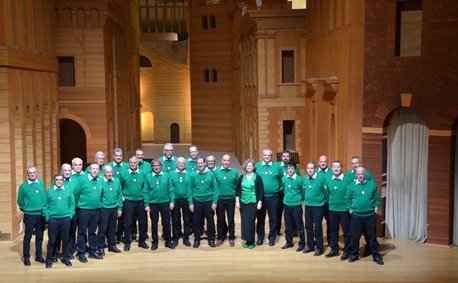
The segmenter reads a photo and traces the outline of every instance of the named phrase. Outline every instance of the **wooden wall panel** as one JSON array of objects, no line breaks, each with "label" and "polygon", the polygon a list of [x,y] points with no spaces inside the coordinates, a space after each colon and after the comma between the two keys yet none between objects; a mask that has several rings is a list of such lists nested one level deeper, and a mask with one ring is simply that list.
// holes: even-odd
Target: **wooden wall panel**
[{"label": "wooden wall panel", "polygon": [[453,222],[453,186],[454,166],[452,166],[454,158],[451,154],[455,151],[451,150],[452,141],[451,137],[440,137],[430,136],[429,140],[428,181],[428,211],[427,218],[428,228],[427,232],[428,242],[437,244],[450,245],[452,242]]},{"label": "wooden wall panel", "polygon": [[[233,43],[231,34],[232,26],[227,14],[227,4],[220,5],[189,7],[190,52],[191,97],[192,121],[192,143],[197,145],[202,150],[234,151],[233,134],[234,119],[230,117],[221,119],[220,113],[233,113],[232,82],[232,63],[231,52]],[[204,83],[204,68],[209,70],[216,69],[218,73],[218,81]],[[202,29],[202,17],[206,16],[209,20],[212,14],[216,19],[216,28],[210,28]],[[212,109],[217,111],[206,111]]]}]

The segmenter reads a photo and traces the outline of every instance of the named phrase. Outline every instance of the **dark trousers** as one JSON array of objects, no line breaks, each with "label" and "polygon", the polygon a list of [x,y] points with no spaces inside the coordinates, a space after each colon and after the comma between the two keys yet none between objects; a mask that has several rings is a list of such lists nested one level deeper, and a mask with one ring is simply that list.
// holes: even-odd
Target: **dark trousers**
[{"label": "dark trousers", "polygon": [[358,216],[353,213],[351,216],[351,237],[352,255],[359,255],[359,242],[364,230],[366,233],[366,241],[369,243],[371,250],[373,256],[380,256],[380,247],[376,237],[376,221],[377,217],[376,212],[369,216]]},{"label": "dark trousers", "polygon": [[315,248],[323,250],[323,230],[322,223],[324,211],[324,206],[317,207],[313,207],[307,206],[305,208],[305,226],[307,237],[307,246],[311,248]]},{"label": "dark trousers", "polygon": [[194,234],[196,242],[201,240],[201,229],[198,227],[203,227],[204,223],[205,218],[207,222],[207,233],[209,241],[214,241],[215,233],[215,226],[212,208],[212,201],[200,202],[194,199],[194,207],[195,225]]},{"label": "dark trousers", "polygon": [[117,220],[117,228],[116,235],[118,239],[122,239],[125,230],[124,215],[123,213]]},{"label": "dark trousers", "polygon": [[50,217],[48,220],[48,233],[47,256],[47,260],[51,260],[55,257],[54,252],[58,247],[58,243],[56,241],[59,236],[62,243],[62,251],[63,259],[69,260],[70,258],[69,234],[71,221],[70,217],[62,218],[56,218]]},{"label": "dark trousers", "polygon": [[266,215],[268,212],[269,220],[269,229],[268,241],[275,241],[277,235],[278,229],[278,219],[277,219],[279,200],[279,193],[276,193],[274,196],[264,197],[264,200],[262,204],[262,208],[258,211],[257,218],[257,229],[258,241],[263,241],[265,237],[265,221]]},{"label": "dark trousers", "polygon": [[[235,223],[234,219],[235,209],[235,198],[230,199],[219,199],[218,202],[216,211],[217,217],[217,222],[218,240],[225,240],[227,234],[229,231],[229,240],[235,240]],[[227,223],[226,220],[226,214],[227,216]]]},{"label": "dark trousers", "polygon": [[305,246],[305,237],[303,217],[303,212],[302,205],[298,205],[293,207],[290,207],[284,204],[284,210],[285,232],[285,238],[287,244],[293,245],[293,231],[297,229],[299,236],[299,244],[300,248]]},{"label": "dark trousers", "polygon": [[326,222],[326,233],[328,245],[330,246],[331,236],[330,221],[331,223],[330,219],[329,202],[325,202],[323,216]]},{"label": "dark trousers", "polygon": [[42,256],[42,252],[43,234],[45,223],[43,216],[41,214],[37,215],[27,214],[29,213],[24,213],[23,219],[25,227],[25,231],[23,241],[23,254],[24,258],[30,258],[30,245],[33,232],[35,231],[35,256]]},{"label": "dark trousers", "polygon": [[344,238],[344,246],[343,251],[349,254],[351,251],[351,243],[350,224],[351,220],[350,215],[347,211],[339,212],[341,211],[335,211],[329,210],[330,222],[329,224],[331,232],[330,245],[332,251],[338,252],[339,248],[338,242],[339,238],[339,223],[342,227]]},{"label": "dark trousers", "polygon": [[159,212],[161,216],[161,221],[163,229],[163,235],[166,242],[171,242],[171,235],[170,202],[161,204],[149,204],[150,212],[151,225],[152,237],[152,244],[157,244],[159,240],[158,233],[158,228]]},{"label": "dark trousers", "polygon": [[256,224],[255,226],[256,217],[258,213],[257,207],[257,203],[252,203],[246,204],[240,203],[241,230],[241,236],[242,240],[245,240],[247,244],[254,244],[255,238],[255,230]]},{"label": "dark trousers", "polygon": [[131,244],[131,239],[130,235],[132,234],[133,229],[136,224],[134,215],[136,215],[139,225],[139,241],[143,243],[146,239],[146,233],[145,229],[146,225],[145,209],[143,200],[139,201],[131,201],[126,199],[123,204],[123,210],[125,227],[124,238],[124,244]]},{"label": "dark trousers", "polygon": [[100,216],[99,227],[97,236],[98,240],[98,249],[105,249],[105,238],[107,238],[108,246],[116,246],[116,241],[115,237],[116,233],[116,227],[118,211],[118,207],[114,208],[100,208]]},{"label": "dark trousers", "polygon": [[181,226],[181,219],[183,219],[183,240],[189,240],[190,228],[190,214],[188,202],[187,200],[179,200],[175,199],[175,203],[174,208],[172,211],[172,228],[173,237],[172,237],[174,241],[178,241],[180,236]]},{"label": "dark trousers", "polygon": [[[278,222],[277,229],[277,235],[280,235],[281,233],[281,228],[283,216],[284,206],[283,202],[284,198],[284,193],[282,192],[280,193],[279,194],[279,198],[278,209],[277,218]],[[286,226],[286,223],[285,224]]]},{"label": "dark trousers", "polygon": [[86,233],[87,235],[87,241],[89,245],[89,253],[94,253],[98,250],[97,234],[96,234],[98,226],[100,215],[100,209],[96,209],[90,210],[78,208],[78,229],[77,246],[78,254],[85,254],[86,250]]},{"label": "dark trousers", "polygon": [[76,237],[78,222],[78,217],[77,213],[75,213],[71,220],[70,225],[69,240],[69,244],[70,252],[72,255],[75,251],[76,249],[76,241],[77,237]]}]

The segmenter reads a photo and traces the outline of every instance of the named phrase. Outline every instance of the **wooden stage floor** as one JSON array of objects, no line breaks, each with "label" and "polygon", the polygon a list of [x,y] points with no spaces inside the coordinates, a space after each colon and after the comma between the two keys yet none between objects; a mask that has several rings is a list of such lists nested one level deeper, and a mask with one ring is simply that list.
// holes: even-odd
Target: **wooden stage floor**
[{"label": "wooden stage floor", "polygon": [[[200,248],[185,247],[181,242],[175,250],[166,249],[162,240],[157,251],[139,249],[136,243],[132,243],[131,251],[118,254],[108,253],[103,260],[88,259],[88,263],[84,264],[74,259],[72,267],[67,267],[60,262],[54,264],[51,269],[46,269],[44,264],[33,262],[31,266],[25,267],[22,262],[22,239],[15,243],[0,243],[0,282],[163,282],[458,282],[458,247],[452,248],[392,239],[379,239],[381,252],[386,265],[380,266],[372,262],[372,257],[363,258],[354,263],[340,261],[338,257],[328,259],[323,256],[315,257],[311,254],[295,253],[298,238],[294,238],[296,247],[285,250],[281,249],[285,242],[284,236],[279,236],[274,247],[270,247],[266,244],[256,247],[252,250],[243,249],[241,240],[237,237],[235,247],[230,247],[226,241],[221,247],[209,248],[204,239]],[[236,235],[240,235],[239,216],[236,211]],[[47,234],[45,235],[44,252],[46,251]],[[118,244],[118,248],[122,249],[124,244]],[[34,254],[34,247],[32,243],[32,254]]]}]

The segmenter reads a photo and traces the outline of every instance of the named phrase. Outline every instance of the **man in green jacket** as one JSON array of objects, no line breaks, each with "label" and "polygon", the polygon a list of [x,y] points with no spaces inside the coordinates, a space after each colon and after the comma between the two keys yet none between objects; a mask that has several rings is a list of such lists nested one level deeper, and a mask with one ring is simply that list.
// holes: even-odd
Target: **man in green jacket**
[{"label": "man in green jacket", "polygon": [[190,175],[188,186],[188,198],[190,211],[194,213],[195,219],[195,225],[194,232],[195,240],[193,248],[197,248],[200,246],[201,234],[201,227],[203,227],[204,219],[205,218],[207,222],[208,243],[210,247],[217,247],[214,241],[215,233],[215,225],[213,215],[214,211],[217,209],[218,195],[218,189],[215,174],[207,169],[206,166],[205,157],[199,156],[196,161],[198,169],[196,173]]},{"label": "man in green jacket", "polygon": [[71,220],[75,212],[75,205],[73,193],[69,188],[64,186],[64,176],[61,172],[54,175],[54,185],[46,191],[46,200],[43,212],[45,219],[48,223],[48,242],[47,249],[46,268],[51,268],[54,257],[54,253],[57,249],[58,241],[56,241],[59,236],[62,243],[62,250],[63,258],[62,262],[67,266],[72,266],[70,259],[71,255],[69,243],[69,237]]},{"label": "man in green jacket", "polygon": [[37,179],[37,168],[34,166],[29,166],[26,171],[28,178],[28,180],[21,184],[18,191],[17,203],[20,209],[24,214],[23,221],[25,225],[25,230],[23,242],[23,248],[24,266],[31,266],[30,257],[30,244],[33,232],[35,231],[35,262],[45,263],[45,260],[42,255],[42,251],[43,233],[45,224],[42,216],[42,212],[45,200],[44,181]]},{"label": "man in green jacket", "polygon": [[[323,242],[323,231],[322,222],[324,211],[324,206],[325,202],[328,197],[328,193],[326,181],[324,177],[316,172],[316,164],[310,161],[307,165],[307,174],[304,178],[303,183],[303,187],[305,198],[305,226],[307,237],[307,248],[302,252],[307,253],[315,251],[314,256],[319,256],[324,253]],[[314,250],[316,245],[316,251]]]},{"label": "man in green jacket", "polygon": [[103,186],[101,178],[99,178],[99,164],[93,162],[89,167],[91,172],[85,177],[81,178],[81,186],[77,187],[74,191],[75,202],[78,208],[78,233],[77,240],[78,260],[83,263],[87,263],[87,259],[85,255],[86,251],[86,234],[87,236],[87,241],[89,245],[89,257],[95,259],[103,259],[103,255],[99,254],[98,251],[97,235],[96,233],[100,216],[100,212]]},{"label": "man in green jacket", "polygon": [[349,260],[349,262],[353,262],[359,259],[359,243],[362,234],[364,230],[367,236],[366,239],[370,245],[373,258],[373,261],[382,266],[384,263],[380,254],[380,248],[376,236],[376,229],[377,211],[380,206],[380,196],[375,182],[366,179],[366,170],[362,167],[358,167],[356,170],[356,174],[357,178],[356,182],[352,182],[348,185],[346,195],[346,208],[351,215],[351,231],[352,255]]},{"label": "man in green jacket", "polygon": [[122,198],[122,191],[119,179],[115,178],[113,173],[113,169],[110,165],[104,166],[104,176],[101,181],[103,185],[99,225],[97,237],[98,241],[99,254],[104,255],[105,241],[105,237],[107,240],[109,252],[120,253],[121,251],[116,246],[116,239],[115,239],[117,219],[122,215],[122,209],[123,205]]},{"label": "man in green jacket", "polygon": [[268,233],[269,246],[274,246],[280,225],[281,219],[278,219],[278,209],[280,201],[280,194],[281,182],[283,175],[282,171],[278,162],[272,161],[272,151],[269,149],[263,149],[263,160],[255,164],[254,172],[261,177],[264,185],[264,198],[262,201],[262,208],[258,211],[257,220],[257,231],[258,239],[257,244],[258,246],[262,245],[265,237],[265,223],[266,213],[269,217],[269,235]]}]

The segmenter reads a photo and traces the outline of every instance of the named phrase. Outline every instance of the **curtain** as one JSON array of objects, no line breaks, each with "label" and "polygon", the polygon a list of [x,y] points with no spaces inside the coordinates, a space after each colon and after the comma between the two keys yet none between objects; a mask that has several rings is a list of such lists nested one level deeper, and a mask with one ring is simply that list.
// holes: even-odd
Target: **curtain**
[{"label": "curtain", "polygon": [[454,204],[454,220],[453,239],[453,243],[458,246],[458,135],[457,137],[458,131],[458,122],[455,131],[455,163],[454,186],[454,197],[455,195]]},{"label": "curtain", "polygon": [[423,243],[427,237],[427,191],[428,153],[429,131],[423,118],[419,115],[417,111],[411,108],[400,108],[394,112],[390,120],[387,130],[387,174],[386,197],[386,236],[393,238],[412,240]]}]

